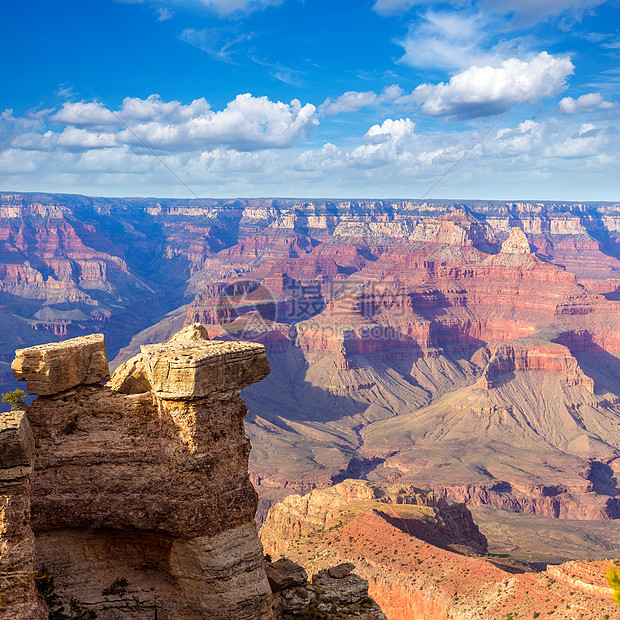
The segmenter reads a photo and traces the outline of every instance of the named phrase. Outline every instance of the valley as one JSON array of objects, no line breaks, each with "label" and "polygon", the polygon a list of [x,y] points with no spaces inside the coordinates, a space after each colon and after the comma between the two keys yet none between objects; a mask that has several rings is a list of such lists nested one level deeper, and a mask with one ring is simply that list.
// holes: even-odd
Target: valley
[{"label": "valley", "polygon": [[[620,518],[620,325],[620,205],[611,203],[347,201],[99,199],[64,194],[0,194],[1,261],[0,320],[12,327],[1,331],[0,360],[7,363],[17,348],[96,331],[104,333],[112,368],[133,356],[143,344],[163,341],[185,325],[200,322],[213,338],[257,341],[265,344],[273,372],[264,381],[243,391],[249,410],[244,424],[253,446],[249,472],[260,497],[259,520],[263,520],[270,505],[288,495],[328,487],[347,478],[414,484],[454,501],[554,519],[607,520]],[[6,373],[3,390],[15,387]]]}]

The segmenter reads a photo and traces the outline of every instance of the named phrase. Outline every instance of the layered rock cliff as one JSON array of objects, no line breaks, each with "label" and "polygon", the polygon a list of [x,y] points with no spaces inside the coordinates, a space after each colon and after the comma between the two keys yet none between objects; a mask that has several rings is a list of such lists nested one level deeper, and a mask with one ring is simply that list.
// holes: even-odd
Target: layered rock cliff
[{"label": "layered rock cliff", "polygon": [[[362,577],[369,581],[369,592],[390,620],[410,620],[414,618],[438,620],[481,620],[491,618],[511,618],[521,620],[542,617],[569,619],[617,618],[618,613],[605,578],[610,561],[571,562],[536,572],[524,565],[506,565],[502,556],[487,556],[475,553],[461,543],[469,541],[478,542],[477,528],[461,529],[455,545],[454,531],[448,531],[436,520],[423,495],[402,485],[379,485],[358,481],[348,481],[329,490],[315,491],[304,497],[292,496],[272,507],[260,533],[265,549],[276,557],[282,552],[312,572],[318,571],[336,562],[351,562]],[[444,538],[429,542],[429,535],[433,530]],[[370,499],[360,500],[360,494]]]},{"label": "layered rock cliff", "polygon": [[33,437],[24,410],[15,410],[0,416],[0,617],[28,620],[42,620],[47,616],[45,606],[38,600],[34,582],[36,558],[34,541],[30,522],[31,498],[30,476],[33,468],[35,446]]},{"label": "layered rock cliff", "polygon": [[[247,389],[247,429],[255,447],[249,465],[264,508],[287,493],[328,486],[351,476],[371,476],[429,487],[443,495],[546,515],[609,518],[619,514],[620,447],[616,433],[620,399],[620,296],[620,207],[610,203],[399,201],[200,200],[108,199],[52,195],[4,194],[0,196],[0,261],[7,269],[0,288],[0,361],[10,362],[13,349],[92,330],[104,333],[112,354],[134,338],[115,360],[116,365],[139,353],[141,345],[164,341],[185,324],[204,322],[212,338],[259,341],[268,349],[273,369],[266,381]],[[88,261],[104,261],[106,268],[93,272]]]},{"label": "layered rock cliff", "polygon": [[[29,393],[41,393],[28,408],[27,414],[34,439],[28,440],[28,425],[4,414],[3,423],[19,440],[10,454],[3,452],[3,544],[9,546],[10,567],[30,575],[13,605],[36,606],[33,584],[34,545],[38,562],[52,575],[63,604],[73,597],[102,618],[229,618],[271,619],[272,596],[264,568],[263,553],[254,523],[257,497],[248,477],[247,463],[250,446],[242,425],[246,409],[239,395],[242,388],[267,376],[270,368],[262,345],[246,343],[217,343],[205,339],[202,330],[189,328],[168,343],[143,347],[141,361],[147,385],[135,384],[131,394],[118,393],[99,383],[109,378],[103,338],[83,338],[17,351],[14,366],[17,377],[25,379]],[[36,466],[28,483],[31,454],[26,447],[36,453]]]}]

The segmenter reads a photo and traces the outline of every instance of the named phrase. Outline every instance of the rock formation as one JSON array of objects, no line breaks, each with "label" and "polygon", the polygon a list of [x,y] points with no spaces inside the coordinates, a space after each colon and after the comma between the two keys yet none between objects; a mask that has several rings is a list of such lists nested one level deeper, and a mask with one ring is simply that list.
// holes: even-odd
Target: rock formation
[{"label": "rock formation", "polygon": [[[30,393],[40,389],[42,393],[27,409],[34,442],[22,413],[4,414],[0,438],[2,445],[2,538],[13,570],[32,572],[34,556],[32,525],[38,563],[46,565],[64,602],[73,597],[102,618],[156,618],[271,619],[271,591],[265,574],[262,548],[255,529],[256,494],[248,479],[247,462],[250,446],[242,427],[246,408],[239,395],[242,388],[265,377],[270,369],[262,344],[209,342],[200,328],[190,328],[167,344],[144,346],[141,356],[150,390],[126,395],[94,382],[106,379],[107,362],[100,338],[82,338],[19,352],[15,366],[17,375],[26,379]],[[19,618],[35,618],[32,575],[11,604],[25,610]],[[37,465],[28,482],[34,444]]]},{"label": "rock formation", "polygon": [[30,521],[30,496],[31,490],[30,477],[33,467],[35,447],[33,437],[24,411],[18,410],[0,415],[0,618],[27,620],[42,620],[46,617],[45,606],[38,601],[34,583],[35,567],[35,546]]},{"label": "rock formation", "polygon": [[388,620],[374,600],[368,596],[368,581],[353,573],[355,566],[351,563],[343,563],[318,572],[309,584],[306,571],[299,565],[285,558],[266,565],[267,574],[274,596],[273,606],[275,620],[304,620],[308,618],[329,619],[334,618],[356,618],[360,620]]},{"label": "rock formation", "polygon": [[[357,571],[369,584],[369,593],[391,620],[409,620],[416,618],[439,620],[466,620],[494,618],[525,619],[551,617],[567,620],[590,620],[594,618],[616,618],[618,613],[604,575],[610,565],[609,561],[569,562],[537,573],[524,564],[503,564],[503,557],[484,556],[450,540],[452,535],[444,530],[443,539],[429,542],[429,532],[439,524],[432,522],[430,507],[405,501],[419,502],[421,498],[401,485],[375,487],[367,482],[348,481],[331,489],[312,492],[311,497],[291,496],[273,507],[260,533],[266,550],[277,557],[281,551],[292,561],[324,578],[335,563],[354,562]],[[359,500],[362,488],[372,491],[373,500]],[[382,501],[380,490],[391,496],[389,503]],[[298,599],[292,596],[289,600],[293,605]],[[321,494],[326,501],[316,501]],[[312,507],[307,512],[302,506]]]},{"label": "rock formation", "polygon": [[15,353],[15,358],[11,366],[13,373],[18,381],[25,381],[28,393],[43,396],[53,395],[80,385],[88,385],[101,383],[110,379],[103,334],[93,334],[77,339],[63,342],[60,346],[54,343],[41,345],[27,349],[18,349]]},{"label": "rock formation", "polygon": [[[309,537],[323,530],[327,523],[341,523],[348,516],[348,511],[375,510],[383,514],[385,519],[400,521],[400,527],[413,528],[418,536],[436,544],[445,546],[460,545],[484,554],[487,549],[487,541],[474,522],[468,509],[462,504],[452,504],[441,498],[436,498],[432,492],[427,492],[409,485],[378,483],[349,479],[330,488],[315,490],[305,495],[290,495],[270,509],[267,518],[260,531],[260,536],[266,550],[273,555],[287,553],[298,538]],[[396,506],[410,510],[411,514],[419,517],[419,522],[408,524],[393,511]]]}]

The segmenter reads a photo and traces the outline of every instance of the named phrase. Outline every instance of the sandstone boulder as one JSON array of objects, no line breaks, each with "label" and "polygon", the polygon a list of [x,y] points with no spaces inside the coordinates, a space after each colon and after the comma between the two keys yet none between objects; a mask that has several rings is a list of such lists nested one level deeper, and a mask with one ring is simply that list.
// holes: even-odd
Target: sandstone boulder
[{"label": "sandstone boulder", "polygon": [[27,393],[45,396],[53,395],[80,385],[96,384],[109,380],[110,376],[103,334],[93,334],[55,343],[50,343],[16,351],[14,360],[11,366],[14,375],[18,381],[26,381]]},{"label": "sandstone boulder", "polygon": [[171,337],[168,342],[205,341],[211,340],[206,327],[198,323],[194,323],[183,328]]},{"label": "sandstone boulder", "polygon": [[353,563],[349,562],[345,562],[333,567],[328,568],[327,570],[329,577],[336,579],[341,579],[351,574],[355,567]]},{"label": "sandstone boulder", "polygon": [[182,400],[203,398],[215,392],[238,390],[262,379],[269,374],[270,369],[264,346],[260,344],[240,341],[222,342],[190,340],[160,344],[143,345],[141,349],[148,379],[154,392],[163,400]]}]

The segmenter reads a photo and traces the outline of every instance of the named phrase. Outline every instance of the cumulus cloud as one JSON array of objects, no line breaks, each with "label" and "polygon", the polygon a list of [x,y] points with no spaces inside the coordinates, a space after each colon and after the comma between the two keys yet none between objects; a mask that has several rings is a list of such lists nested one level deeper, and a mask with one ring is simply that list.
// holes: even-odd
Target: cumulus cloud
[{"label": "cumulus cloud", "polygon": [[[185,152],[223,147],[243,151],[271,148],[286,148],[307,137],[319,123],[315,106],[308,104],[303,105],[296,99],[289,103],[275,102],[265,97],[254,97],[250,94],[240,94],[222,110],[214,111],[203,97],[185,105],[177,101],[164,101],[156,94],[144,99],[127,97],[114,113],[98,102],[80,102],[66,103],[48,119],[51,123],[65,126],[61,131],[22,131],[13,141],[13,147],[43,150],[62,146],[68,150],[83,149],[99,149],[125,145]],[[27,129],[40,127],[31,123]]]},{"label": "cumulus cloud", "polygon": [[581,159],[589,157],[595,157],[605,153],[609,150],[610,145],[617,140],[618,131],[615,127],[600,128],[593,124],[589,123],[583,123],[575,134],[563,140],[558,140],[553,144],[548,146],[545,150],[544,155],[551,158],[574,159]]},{"label": "cumulus cloud", "polygon": [[518,125],[514,128],[503,128],[497,131],[494,140],[490,140],[486,150],[491,154],[511,157],[509,156],[519,155],[532,152],[536,148],[542,146],[544,139],[544,126],[536,121],[530,120],[526,120]]},{"label": "cumulus cloud", "polygon": [[98,102],[65,102],[60,110],[50,117],[51,121],[61,124],[68,124],[80,127],[111,127],[119,124],[119,120],[115,117],[113,113]]},{"label": "cumulus cloud", "polygon": [[570,97],[566,97],[561,100],[558,105],[558,112],[565,114],[573,114],[598,110],[610,109],[615,107],[614,103],[604,100],[603,96],[599,93],[591,93],[580,96],[576,99]]},{"label": "cumulus cloud", "polygon": [[470,128],[458,133],[437,131],[424,133],[408,118],[387,119],[368,128],[353,146],[329,143],[319,147],[283,151],[277,148],[255,151],[240,151],[223,145],[195,150],[160,151],[157,159],[144,148],[126,144],[81,150],[72,148],[74,143],[84,143],[83,131],[100,136],[102,142],[108,139],[107,132],[76,127],[62,136],[66,146],[59,145],[60,133],[45,139],[53,148],[46,150],[26,150],[8,147],[0,151],[0,182],[3,186],[42,191],[80,192],[97,195],[138,195],[185,196],[188,192],[168,170],[174,170],[196,194],[208,196],[269,195],[308,196],[321,191],[335,196],[384,197],[414,197],[423,195],[437,178],[459,163],[433,192],[433,196],[450,195],[460,197],[578,199],[606,199],[614,193],[615,172],[620,164],[620,143],[613,119],[602,120],[596,124],[575,123],[576,116],[523,122],[511,127],[505,127],[481,140],[484,129]]},{"label": "cumulus cloud", "polygon": [[446,83],[442,82],[436,85],[426,84],[418,86],[409,98],[421,104],[421,112],[430,116],[448,116],[460,118],[471,118],[491,115],[504,112],[513,104],[519,102],[534,103],[542,98],[555,95],[565,88],[567,77],[573,73],[574,67],[569,57],[556,57],[543,52],[528,62],[515,58],[503,61],[499,67],[486,66],[480,67],[474,66],[454,76]]},{"label": "cumulus cloud", "polygon": [[402,118],[397,120],[387,119],[380,125],[373,125],[367,132],[365,136],[370,142],[376,143],[380,143],[388,141],[392,141],[398,143],[413,137],[415,128],[415,123],[409,118]]},{"label": "cumulus cloud", "polygon": [[319,112],[325,115],[333,115],[358,111],[360,109],[368,106],[391,102],[402,96],[403,92],[401,88],[397,85],[391,85],[378,95],[372,91],[348,91],[334,100],[327,98],[324,103],[319,106]]}]

